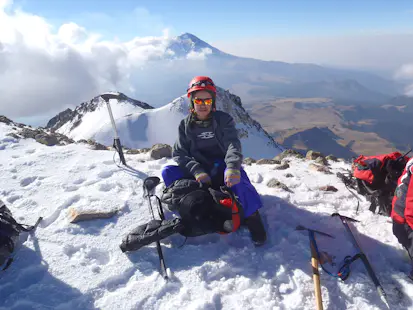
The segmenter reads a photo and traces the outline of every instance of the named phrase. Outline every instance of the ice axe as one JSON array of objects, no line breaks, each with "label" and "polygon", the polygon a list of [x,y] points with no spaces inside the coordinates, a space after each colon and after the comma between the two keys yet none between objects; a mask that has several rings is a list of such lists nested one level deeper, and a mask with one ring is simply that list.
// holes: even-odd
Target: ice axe
[{"label": "ice axe", "polygon": [[332,238],[334,238],[333,236],[326,233],[320,231],[307,228],[301,225],[296,226],[296,230],[307,230],[308,232],[310,244],[311,252],[311,261],[313,274],[313,278],[315,291],[317,310],[323,310],[321,291],[320,279],[319,270],[319,260],[316,248],[315,239],[315,233]]},{"label": "ice axe", "polygon": [[114,147],[117,151],[121,160],[122,164],[126,166],[126,161],[124,156],[122,147],[116,126],[111,108],[109,103],[110,99],[118,99],[119,95],[114,93],[105,93],[101,95],[100,96],[106,103],[111,121],[114,132],[114,140],[113,145]]}]

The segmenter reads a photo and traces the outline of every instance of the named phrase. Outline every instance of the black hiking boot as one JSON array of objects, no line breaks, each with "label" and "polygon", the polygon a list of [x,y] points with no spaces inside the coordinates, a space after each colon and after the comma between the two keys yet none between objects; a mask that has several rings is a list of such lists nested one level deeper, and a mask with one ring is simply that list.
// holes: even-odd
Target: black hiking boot
[{"label": "black hiking boot", "polygon": [[251,234],[251,237],[254,244],[257,247],[264,245],[267,239],[267,235],[263,224],[262,219],[258,211],[258,210],[244,220]]}]

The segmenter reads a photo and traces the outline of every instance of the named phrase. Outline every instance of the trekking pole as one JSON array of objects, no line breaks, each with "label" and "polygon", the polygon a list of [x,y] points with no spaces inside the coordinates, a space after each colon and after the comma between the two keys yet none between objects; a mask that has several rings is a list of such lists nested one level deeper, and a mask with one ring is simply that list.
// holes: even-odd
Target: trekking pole
[{"label": "trekking pole", "polygon": [[118,152],[121,160],[122,164],[126,166],[126,161],[123,152],[121,143],[118,134],[114,119],[111,108],[109,103],[110,99],[116,99],[119,97],[115,94],[109,93],[105,93],[100,96],[106,103],[111,121],[114,132],[115,137],[114,138],[114,143],[113,145]]},{"label": "trekking pole", "polygon": [[329,237],[334,238],[334,237],[326,233],[320,231],[309,229],[300,225],[296,227],[296,230],[307,230],[308,232],[311,251],[311,261],[313,276],[314,287],[315,291],[316,303],[317,310],[323,310],[320,277],[319,270],[319,259],[316,247],[315,240],[315,233],[317,233]]},{"label": "trekking pole", "polygon": [[[156,186],[160,183],[160,179],[156,176],[152,176],[145,179],[143,183],[144,193],[146,190],[146,196],[148,199],[150,210],[151,210],[152,218],[155,219],[152,206],[151,199],[152,196]],[[161,273],[164,279],[167,280],[169,279],[166,265],[161,246],[159,241],[156,241],[156,245],[160,263]],[[162,221],[165,218],[161,218]]]},{"label": "trekking pole", "polygon": [[360,222],[352,218],[341,215],[338,213],[333,213],[332,216],[338,216],[345,228],[350,238],[350,239],[354,246],[359,252],[359,256],[365,266],[366,269],[375,286],[378,293],[381,299],[386,305],[390,310],[390,307],[388,303],[386,294],[377,277],[370,263],[367,258],[366,254],[362,250],[354,236],[348,224],[348,221],[353,222]]}]

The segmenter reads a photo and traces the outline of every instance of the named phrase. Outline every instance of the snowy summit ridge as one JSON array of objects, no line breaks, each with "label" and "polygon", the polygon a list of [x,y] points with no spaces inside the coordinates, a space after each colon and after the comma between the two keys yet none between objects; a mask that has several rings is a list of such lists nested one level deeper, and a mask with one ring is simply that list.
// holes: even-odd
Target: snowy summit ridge
[{"label": "snowy summit ridge", "polygon": [[[189,112],[189,99],[184,95],[159,108],[153,108],[147,105],[128,104],[140,101],[129,101],[110,100],[111,107],[122,144],[129,148],[149,148],[158,143],[173,145],[177,139],[179,123]],[[56,131],[75,140],[92,139],[105,145],[111,145],[113,141],[113,130],[107,109],[100,97],[95,97],[91,102],[92,108],[88,108],[88,105],[84,103],[71,114],[65,111],[61,113],[49,122]],[[263,128],[258,122],[252,119],[243,107],[239,97],[218,87],[217,98],[217,109],[227,112],[234,118],[242,144],[244,157],[263,158],[272,158],[283,150]],[[69,117],[65,118],[68,113]]]}]

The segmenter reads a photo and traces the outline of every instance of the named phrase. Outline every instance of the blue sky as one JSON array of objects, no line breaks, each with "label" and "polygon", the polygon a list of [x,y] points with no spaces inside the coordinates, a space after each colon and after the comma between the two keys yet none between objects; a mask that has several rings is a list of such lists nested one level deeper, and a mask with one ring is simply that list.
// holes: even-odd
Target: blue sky
[{"label": "blue sky", "polygon": [[88,29],[102,34],[108,39],[118,38],[122,40],[128,40],[136,36],[159,36],[164,28],[168,28],[173,36],[189,31],[207,42],[256,37],[286,37],[346,35],[369,33],[400,33],[413,32],[413,1],[401,0],[366,0],[360,1],[350,0],[336,1],[292,0],[288,1],[266,0],[244,0],[198,1],[176,0],[134,0],[15,0],[13,5],[21,7],[24,11],[45,17],[53,25],[57,27],[66,22],[74,22]]}]

